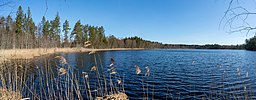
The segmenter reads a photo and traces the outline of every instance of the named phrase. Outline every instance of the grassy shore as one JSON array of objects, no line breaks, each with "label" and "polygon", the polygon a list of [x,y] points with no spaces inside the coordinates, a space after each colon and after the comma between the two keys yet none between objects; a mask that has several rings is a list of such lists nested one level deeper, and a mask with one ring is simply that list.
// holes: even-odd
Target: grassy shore
[{"label": "grassy shore", "polygon": [[57,53],[61,53],[61,52],[65,53],[78,52],[82,52],[99,51],[103,51],[120,50],[140,50],[144,48],[118,48],[102,49],[97,49],[81,48],[36,48],[34,49],[14,49],[0,50],[0,61],[8,59],[29,59],[39,56],[50,54]]},{"label": "grassy shore", "polygon": [[[96,99],[99,100],[103,100],[103,98],[111,99],[115,98],[119,100],[127,100],[128,96],[125,94],[123,82],[121,77],[116,75],[118,74],[114,65],[114,60],[111,60],[110,71],[103,71],[106,70],[101,62],[100,57],[95,56],[98,52],[95,51],[123,50],[139,50],[143,48],[123,48],[101,49],[75,48],[39,48],[37,49],[27,49],[5,50],[0,50],[0,55],[3,60],[0,65],[0,100],[19,100],[28,98],[34,100],[47,99],[45,100],[57,99],[64,100],[68,99],[73,100],[80,100],[87,99],[92,100]],[[94,65],[87,67],[91,70],[84,70],[80,72],[74,71],[73,66],[69,65],[69,62],[62,56],[57,56],[50,58],[42,58],[44,59],[41,63],[37,64],[33,63],[29,63],[25,60],[24,62],[19,60],[20,59],[30,59],[34,57],[39,56],[55,53],[59,53],[62,52],[66,53],[73,52],[90,52],[95,61],[93,61]],[[14,60],[8,60],[10,59],[16,59]]]}]

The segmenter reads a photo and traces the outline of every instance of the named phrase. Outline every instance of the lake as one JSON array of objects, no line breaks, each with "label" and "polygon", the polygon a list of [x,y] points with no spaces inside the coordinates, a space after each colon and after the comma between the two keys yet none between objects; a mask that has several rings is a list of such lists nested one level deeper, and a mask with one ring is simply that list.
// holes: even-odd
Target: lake
[{"label": "lake", "polygon": [[[46,59],[51,62],[53,63],[49,65],[54,65],[55,60],[54,59],[55,56],[62,56],[66,59],[72,70],[72,72],[76,74],[79,81],[78,83],[80,87],[83,98],[87,98],[83,91],[82,77],[82,73],[85,72],[89,73],[91,89],[98,93],[97,86],[97,77],[94,76],[98,73],[93,73],[91,67],[95,65],[101,66],[100,73],[104,73],[107,81],[111,80],[114,82],[121,79],[124,89],[119,89],[127,94],[130,100],[147,98],[148,99],[225,99],[256,99],[256,87],[255,83],[256,79],[256,52],[241,50],[212,50],[190,49],[164,49],[162,50],[135,50],[113,51],[107,51],[97,52],[91,55],[87,53],[61,53],[52,55]],[[110,70],[111,58],[115,59],[112,67],[116,68],[116,74],[112,75]],[[42,63],[45,59],[34,60],[34,64],[42,67],[46,63]],[[139,66],[142,72],[137,76],[135,65]],[[150,70],[150,76],[145,76],[147,65]],[[97,96],[97,93],[93,93],[93,95]],[[118,84],[115,85],[119,88]],[[37,77],[35,80],[39,80]]]},{"label": "lake", "polygon": [[[148,91],[144,89],[149,98],[164,99],[166,98],[171,99],[186,99],[219,98],[245,98],[245,95],[253,99],[256,99],[255,95],[256,91],[255,78],[256,80],[256,52],[251,51],[239,50],[195,50],[197,49],[187,50],[178,49],[176,50],[146,50],[116,51],[112,51],[98,52],[104,68],[108,69],[111,63],[110,58],[114,58],[115,62],[115,66],[119,75],[123,77],[124,83],[124,88],[126,92],[130,99],[142,99],[143,95],[143,90],[141,81],[143,77],[144,82],[143,84],[145,88],[148,87]],[[66,54],[60,54],[65,57],[71,66],[76,66],[76,69],[83,71],[87,71],[89,66],[92,66],[93,58],[87,53],[70,53]],[[140,66],[143,75],[138,76],[135,71],[135,65]],[[146,66],[150,67],[150,76],[145,78],[144,75]],[[78,59],[82,59],[84,61],[79,61]]]}]

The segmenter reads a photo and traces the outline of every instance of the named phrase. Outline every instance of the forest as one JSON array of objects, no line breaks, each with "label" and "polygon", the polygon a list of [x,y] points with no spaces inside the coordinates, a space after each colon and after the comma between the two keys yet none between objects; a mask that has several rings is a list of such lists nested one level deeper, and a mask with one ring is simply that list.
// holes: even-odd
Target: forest
[{"label": "forest", "polygon": [[180,44],[164,44],[163,48],[169,49],[173,49],[177,48],[182,49],[244,49],[245,45],[244,44],[238,45],[226,45],[212,44],[198,45],[194,45]]},{"label": "forest", "polygon": [[[63,24],[60,21],[60,17],[57,12],[56,17],[52,20],[47,19],[43,15],[41,22],[37,24],[33,21],[29,6],[26,14],[24,12],[21,6],[19,6],[16,15],[15,19],[9,15],[6,17],[2,16],[0,19],[0,49],[20,49],[43,48],[50,48],[59,47],[57,48],[66,47],[83,47],[86,41],[91,41],[93,48],[160,48],[163,46],[162,43],[149,41],[136,36],[123,38],[118,38],[113,35],[107,36],[105,34],[105,30],[103,26],[95,26],[87,24],[83,24],[80,20],[78,20],[72,30],[68,20],[65,20]],[[62,31],[61,29],[62,26]]]},{"label": "forest", "polygon": [[247,50],[256,51],[256,36],[253,37],[248,39],[246,39],[245,49]]},{"label": "forest", "polygon": [[105,30],[103,26],[95,26],[87,24],[83,24],[80,20],[77,21],[72,29],[67,19],[62,23],[60,21],[60,17],[58,12],[53,20],[47,20],[43,15],[41,22],[37,24],[33,21],[29,6],[26,14],[24,12],[21,6],[19,6],[14,20],[9,14],[7,17],[2,16],[0,19],[0,49],[20,49],[43,48],[54,48],[56,47],[61,48],[66,47],[64,48],[71,47],[84,47],[86,41],[91,41],[92,47],[95,48],[158,48],[173,49],[177,48],[190,49],[245,49],[245,44],[239,45],[221,45],[215,44],[197,45],[175,44],[163,44],[163,43],[145,40],[137,36],[132,37],[118,38],[113,35],[105,36]]}]

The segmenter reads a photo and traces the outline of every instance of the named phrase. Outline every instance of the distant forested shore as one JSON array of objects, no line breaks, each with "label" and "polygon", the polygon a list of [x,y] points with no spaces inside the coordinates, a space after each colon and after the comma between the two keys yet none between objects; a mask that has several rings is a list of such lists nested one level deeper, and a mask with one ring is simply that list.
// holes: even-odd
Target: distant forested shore
[{"label": "distant forested shore", "polygon": [[51,20],[47,20],[45,16],[43,16],[41,22],[37,23],[37,24],[33,21],[29,6],[26,14],[24,12],[21,6],[19,6],[14,20],[13,16],[7,15],[9,16],[2,16],[0,19],[0,49],[21,49],[44,48],[59,48],[66,47],[64,48],[71,47],[84,47],[86,41],[90,41],[91,45],[92,46],[88,48],[94,48],[98,49],[103,48],[162,48],[162,43],[149,41],[136,36],[132,37],[118,38],[113,35],[105,36],[105,30],[103,26],[96,26],[87,24],[83,24],[80,20],[77,21],[72,29],[70,28],[68,18],[61,24],[60,20],[61,16],[57,13],[55,18]]},{"label": "distant forested shore", "polygon": [[238,45],[225,45],[213,44],[199,45],[195,45],[179,44],[164,44],[163,48],[170,49],[245,49],[245,45],[244,44]]},{"label": "distant forested shore", "polygon": [[217,44],[197,45],[175,44],[165,44],[158,42],[153,41],[145,40],[138,36],[130,37],[118,38],[113,35],[105,36],[105,30],[103,26],[95,26],[87,24],[82,24],[80,20],[77,21],[71,31],[67,18],[61,25],[60,18],[61,18],[58,13],[57,13],[55,18],[51,20],[47,20],[45,16],[43,16],[41,22],[37,24],[33,21],[29,6],[26,14],[20,5],[16,13],[15,19],[10,16],[2,16],[0,19],[0,49],[22,49],[45,48],[55,48],[80,47],[84,47],[86,41],[90,41],[92,46],[88,48],[100,49],[105,48],[148,48],[179,49],[245,49],[246,44],[238,45],[221,45]]}]

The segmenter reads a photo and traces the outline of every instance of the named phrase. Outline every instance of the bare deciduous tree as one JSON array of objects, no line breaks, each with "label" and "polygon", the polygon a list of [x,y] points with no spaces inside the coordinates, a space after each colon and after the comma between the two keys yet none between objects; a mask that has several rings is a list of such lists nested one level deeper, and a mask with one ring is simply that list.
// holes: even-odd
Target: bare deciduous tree
[{"label": "bare deciduous tree", "polygon": [[[220,25],[221,26],[223,26],[223,29],[227,30],[228,33],[238,33],[236,32],[246,33],[247,36],[250,33],[256,33],[256,25],[254,21],[253,23],[253,17],[256,17],[256,11],[255,9],[251,9],[246,5],[249,4],[249,0],[248,1],[238,0],[230,0],[229,3],[229,4],[224,14],[224,15],[221,20]],[[255,7],[256,6],[256,2],[253,0],[251,1],[255,3]]]}]

